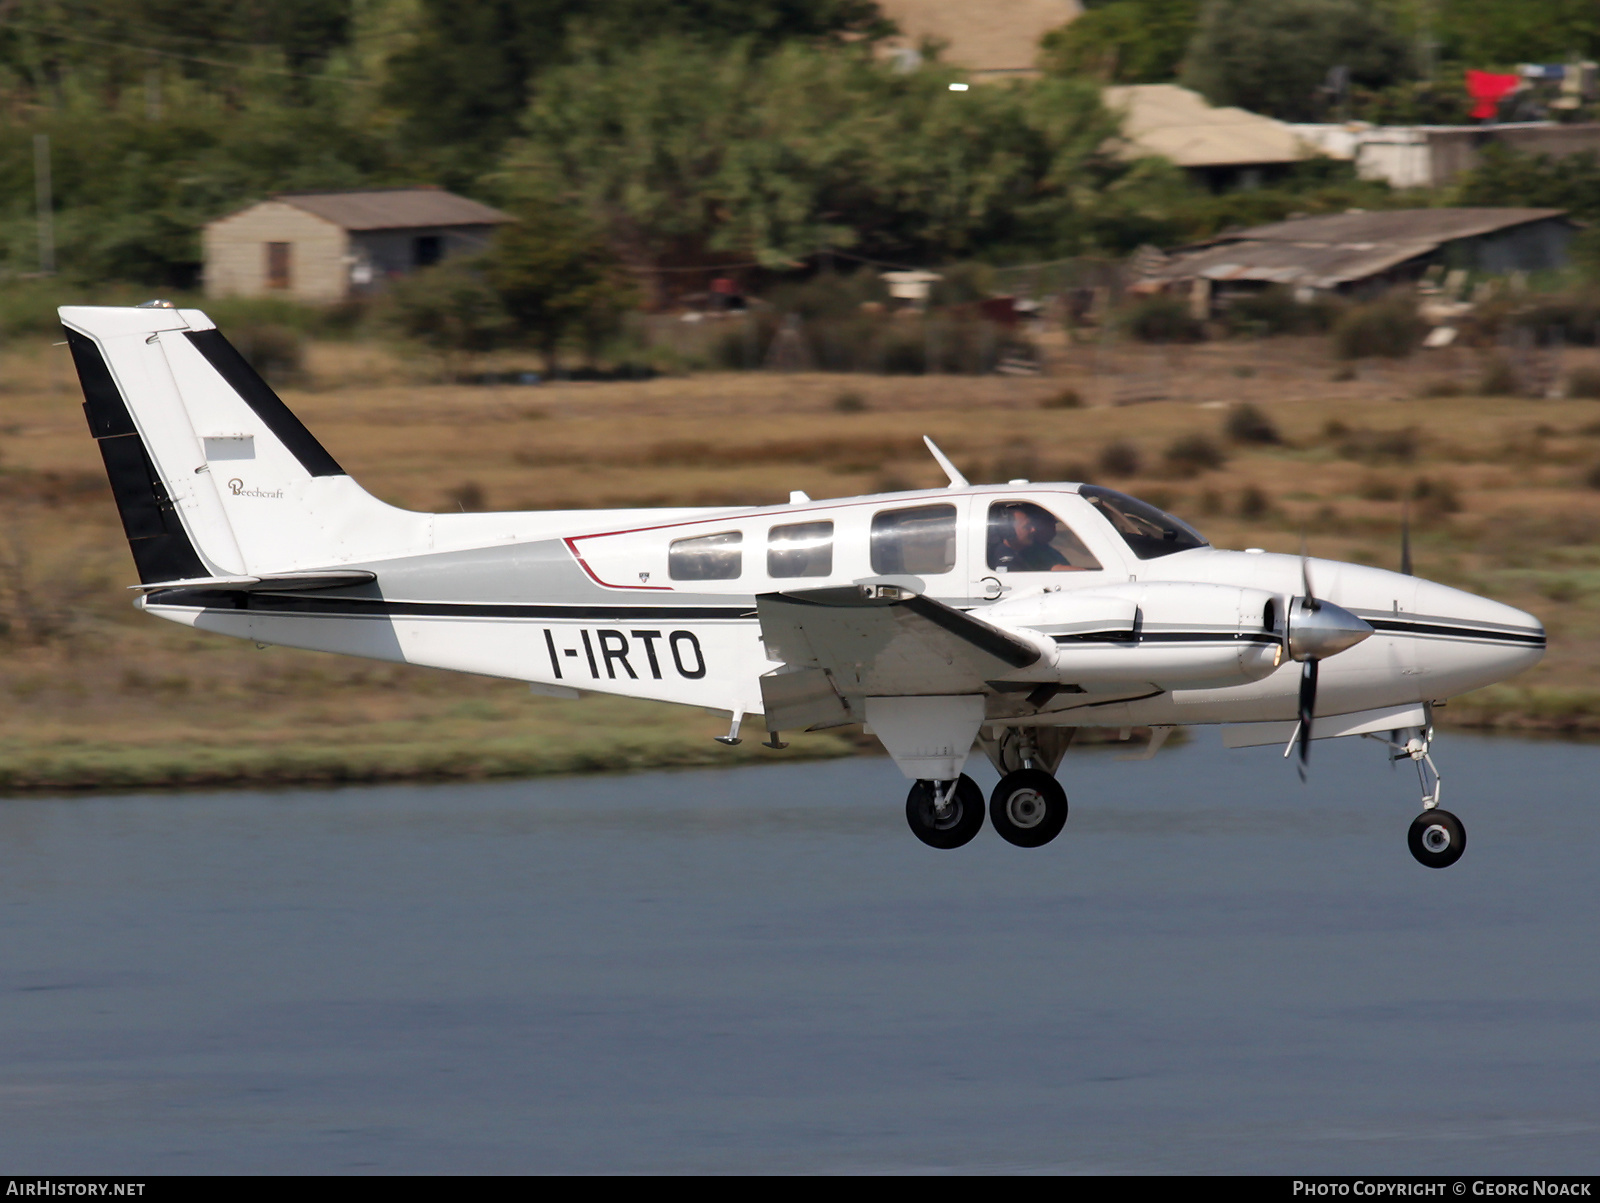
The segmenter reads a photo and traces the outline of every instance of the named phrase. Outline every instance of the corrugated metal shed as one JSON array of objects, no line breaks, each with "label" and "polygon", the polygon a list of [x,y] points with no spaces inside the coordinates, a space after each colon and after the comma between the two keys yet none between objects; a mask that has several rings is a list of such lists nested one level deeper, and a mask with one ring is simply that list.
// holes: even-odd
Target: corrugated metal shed
[{"label": "corrugated metal shed", "polygon": [[[1571,231],[1563,210],[1515,208],[1452,209],[1448,208],[1351,213],[1291,220],[1238,231],[1177,252],[1144,275],[1153,284],[1196,279],[1289,285],[1331,291],[1381,278],[1409,264],[1422,264],[1452,243],[1482,246],[1484,239],[1503,242],[1481,267],[1489,270],[1536,269],[1557,265],[1553,260],[1565,246],[1564,236],[1540,237],[1541,230],[1563,236]],[[1516,239],[1519,230],[1529,233],[1527,239]]]},{"label": "corrugated metal shed", "polygon": [[350,190],[337,192],[280,194],[274,198],[351,231],[362,231],[500,224],[512,220],[508,215],[494,208],[437,188],[418,187],[401,189]]}]

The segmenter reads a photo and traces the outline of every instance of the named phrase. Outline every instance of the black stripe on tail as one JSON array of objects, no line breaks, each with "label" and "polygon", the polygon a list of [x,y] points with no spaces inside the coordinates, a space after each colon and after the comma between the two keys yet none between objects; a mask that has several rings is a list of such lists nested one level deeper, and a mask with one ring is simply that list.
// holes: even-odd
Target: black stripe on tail
[{"label": "black stripe on tail", "polygon": [[186,331],[186,336],[215,369],[312,476],[330,476],[347,474],[232,344],[216,329],[200,331]]},{"label": "black stripe on tail", "polygon": [[142,584],[212,576],[198,556],[153,465],[99,349],[92,340],[68,328],[65,332],[85,396],[84,409],[92,435],[97,441]]}]

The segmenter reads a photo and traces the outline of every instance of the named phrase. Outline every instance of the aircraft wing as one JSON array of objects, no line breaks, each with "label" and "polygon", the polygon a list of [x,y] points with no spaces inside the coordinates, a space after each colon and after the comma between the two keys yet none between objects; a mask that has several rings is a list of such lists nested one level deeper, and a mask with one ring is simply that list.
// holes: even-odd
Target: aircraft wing
[{"label": "aircraft wing", "polygon": [[847,712],[845,697],[966,694],[982,691],[986,681],[1027,668],[1041,659],[1041,650],[1028,641],[945,604],[906,589],[868,584],[758,595],[757,608],[762,637],[770,657],[784,661],[785,668],[762,679],[769,723],[786,716],[788,729],[816,725],[825,715],[835,722],[859,721]]}]

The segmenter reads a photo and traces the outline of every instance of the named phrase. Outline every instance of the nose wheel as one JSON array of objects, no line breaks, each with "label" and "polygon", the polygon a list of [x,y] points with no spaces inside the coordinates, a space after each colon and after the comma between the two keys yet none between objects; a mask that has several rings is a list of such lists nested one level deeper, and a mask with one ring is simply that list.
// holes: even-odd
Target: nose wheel
[{"label": "nose wheel", "polygon": [[906,805],[907,821],[914,835],[925,844],[939,849],[953,849],[969,843],[981,829],[984,819],[984,800],[982,791],[970,777],[964,774],[955,781],[915,781],[908,795]]},{"label": "nose wheel", "polygon": [[1435,807],[1425,811],[1413,820],[1407,835],[1408,847],[1416,860],[1425,866],[1442,869],[1454,864],[1464,852],[1466,839],[1464,827],[1460,820],[1451,812]]},{"label": "nose wheel", "polygon": [[1050,842],[1061,832],[1068,816],[1068,801],[1064,791],[1054,776],[1039,769],[1025,768],[1004,775],[992,794],[989,808],[990,820],[997,833],[1008,842],[1019,847],[1040,847]]},{"label": "nose wheel", "polygon": [[1455,864],[1464,853],[1466,841],[1464,826],[1458,817],[1438,806],[1442,790],[1442,778],[1430,755],[1433,732],[1431,707],[1427,707],[1427,725],[1401,743],[1402,732],[1394,732],[1389,739],[1370,735],[1389,746],[1391,763],[1404,759],[1414,761],[1423,791],[1423,812],[1413,820],[1407,835],[1408,848],[1419,863],[1427,867],[1441,869]]}]

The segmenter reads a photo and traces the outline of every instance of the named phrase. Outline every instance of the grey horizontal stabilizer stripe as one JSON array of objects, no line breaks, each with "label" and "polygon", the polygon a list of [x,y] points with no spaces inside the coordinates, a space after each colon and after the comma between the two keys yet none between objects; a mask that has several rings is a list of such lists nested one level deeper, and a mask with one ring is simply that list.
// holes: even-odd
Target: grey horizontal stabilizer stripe
[{"label": "grey horizontal stabilizer stripe", "polygon": [[330,570],[322,572],[291,573],[233,577],[206,577],[164,581],[137,587],[147,591],[178,589],[220,589],[249,592],[299,591],[342,588],[372,583],[377,579],[374,572],[360,570]]}]

